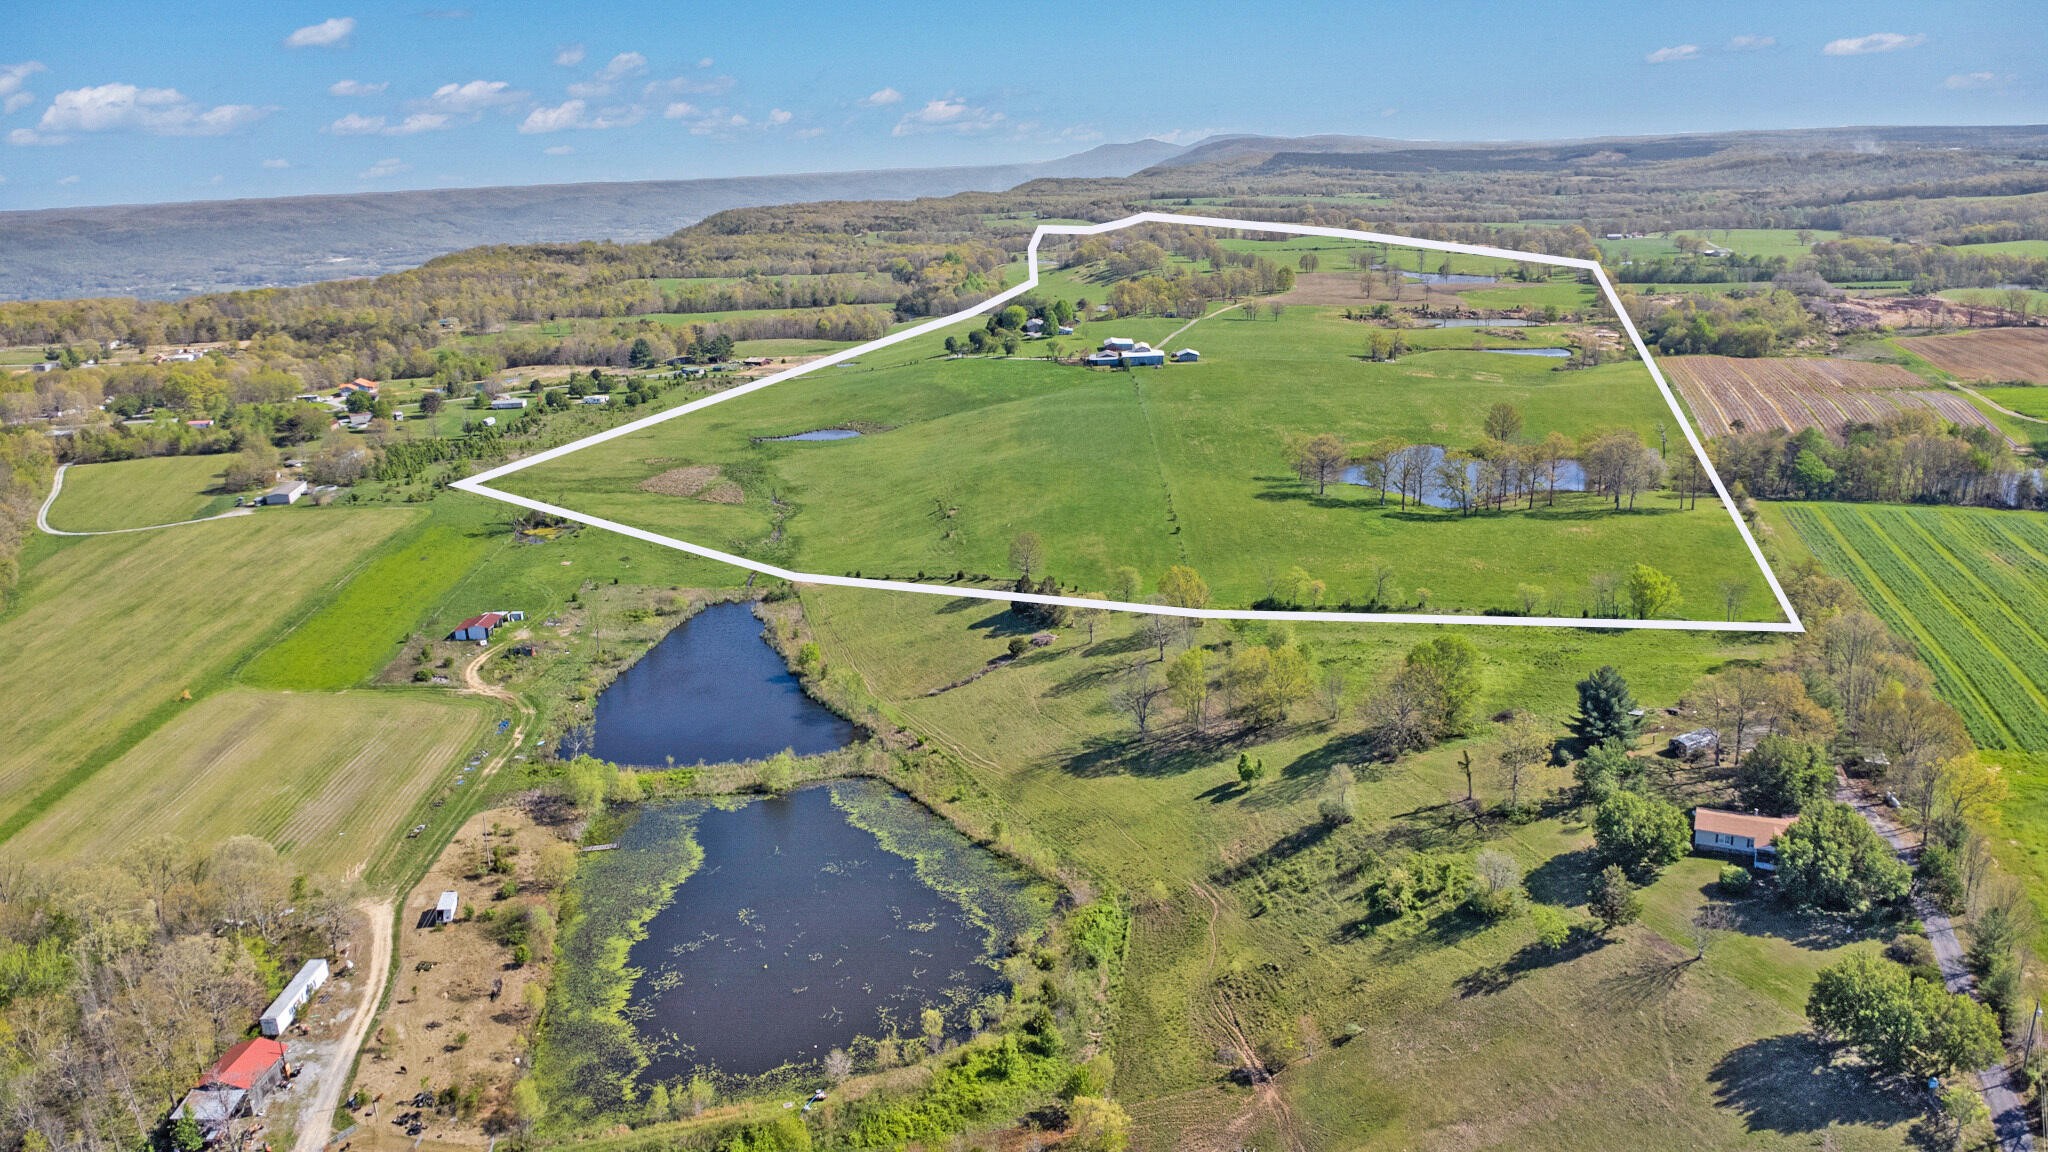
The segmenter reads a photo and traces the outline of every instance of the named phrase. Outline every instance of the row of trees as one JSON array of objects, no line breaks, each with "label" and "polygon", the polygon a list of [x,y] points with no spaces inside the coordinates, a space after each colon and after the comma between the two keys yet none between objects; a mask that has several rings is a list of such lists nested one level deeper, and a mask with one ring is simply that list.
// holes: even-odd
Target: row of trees
[{"label": "row of trees", "polygon": [[1879,423],[1844,426],[1839,444],[1812,427],[1791,434],[1783,429],[1735,430],[1712,441],[1708,449],[1723,480],[1761,498],[1966,504],[2024,508],[2048,507],[2048,491],[1997,430],[1981,425],[1948,425],[1930,409],[1905,409]]}]

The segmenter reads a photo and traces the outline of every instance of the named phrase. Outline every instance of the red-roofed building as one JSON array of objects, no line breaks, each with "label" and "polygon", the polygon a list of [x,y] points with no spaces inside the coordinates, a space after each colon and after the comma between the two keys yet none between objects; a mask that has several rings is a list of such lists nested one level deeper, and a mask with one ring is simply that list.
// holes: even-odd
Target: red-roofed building
[{"label": "red-roofed building", "polygon": [[252,1038],[237,1043],[228,1050],[205,1076],[201,1083],[223,1085],[255,1093],[271,1091],[283,1080],[286,1052],[285,1045],[278,1040],[266,1038]]},{"label": "red-roofed building", "polygon": [[507,620],[506,614],[498,612],[491,612],[462,621],[449,636],[450,640],[465,641],[487,641],[492,631]]},{"label": "red-roofed building", "polygon": [[203,1137],[210,1145],[227,1136],[229,1122],[240,1115],[261,1114],[269,1096],[284,1084],[286,1076],[286,1048],[277,1040],[261,1038],[242,1041],[229,1048],[171,1114],[173,1120],[189,1118],[199,1125]]},{"label": "red-roofed building", "polygon": [[1772,842],[1797,821],[1797,816],[1776,817],[1699,807],[1694,810],[1694,846],[1703,851],[1740,857],[1760,870],[1775,871],[1778,856]]},{"label": "red-roofed building", "polygon": [[340,386],[338,393],[344,396],[351,392],[362,392],[374,397],[378,394],[379,386],[377,382],[364,378],[357,378]]}]

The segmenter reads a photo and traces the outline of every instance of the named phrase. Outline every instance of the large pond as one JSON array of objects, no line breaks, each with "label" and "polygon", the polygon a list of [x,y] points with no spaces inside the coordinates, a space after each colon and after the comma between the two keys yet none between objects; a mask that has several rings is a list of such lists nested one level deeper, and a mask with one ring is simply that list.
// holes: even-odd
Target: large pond
[{"label": "large pond", "polygon": [[862,435],[858,430],[845,428],[828,428],[812,430],[789,435],[760,438],[768,442],[810,442],[833,441],[856,438]]},{"label": "large pond", "polygon": [[807,696],[780,656],[761,636],[762,626],[745,602],[711,605],[675,629],[601,693],[596,703],[593,725],[565,736],[560,752],[566,757],[582,751],[616,764],[651,767],[757,759],[788,749],[802,755],[828,751],[853,742],[854,726]]},{"label": "large pond", "polygon": [[[1429,445],[1425,447],[1428,453],[1427,468],[1428,481],[1421,496],[1421,502],[1428,507],[1446,509],[1459,507],[1457,501],[1438,480],[1437,473],[1446,456],[1446,450],[1443,446]],[[1583,466],[1577,460],[1564,460],[1559,465],[1557,487],[1559,491],[1584,491],[1587,482]],[[1364,468],[1354,466],[1346,469],[1339,477],[1342,483],[1367,487]],[[1475,461],[1468,465],[1468,475],[1476,482],[1480,465]],[[1399,498],[1390,491],[1389,502],[1394,504]]]},{"label": "large pond", "polygon": [[1537,322],[1532,320],[1517,318],[1487,319],[1481,318],[1458,317],[1460,318],[1440,318],[1427,321],[1428,326],[1439,328],[1510,328],[1536,326]]},{"label": "large pond", "polygon": [[639,972],[627,1010],[651,1063],[642,1084],[679,1079],[708,1066],[727,1076],[754,1077],[789,1064],[815,1064],[834,1047],[859,1052],[858,1037],[922,1036],[921,1013],[929,1007],[943,1013],[948,1034],[963,1034],[982,1001],[1007,990],[996,961],[1013,939],[1041,924],[1052,908],[1052,890],[999,857],[971,843],[928,810],[886,784],[870,780],[843,780],[729,808],[701,802],[651,807],[623,838],[620,852],[673,852],[687,836],[702,849],[702,862],[647,924],[645,937],[632,946],[627,963]]}]

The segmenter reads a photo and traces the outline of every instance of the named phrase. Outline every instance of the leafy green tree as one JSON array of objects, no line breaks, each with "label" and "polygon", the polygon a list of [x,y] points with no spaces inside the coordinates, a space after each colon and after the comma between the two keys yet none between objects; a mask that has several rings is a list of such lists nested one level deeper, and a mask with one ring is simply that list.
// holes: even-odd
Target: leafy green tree
[{"label": "leafy green tree", "polygon": [[1572,726],[1577,734],[1590,743],[1632,740],[1640,730],[1641,718],[1632,715],[1638,706],[1626,681],[1613,665],[1604,665],[1577,684],[1579,709]]},{"label": "leafy green tree", "polygon": [[1605,858],[1637,875],[1649,874],[1679,859],[1686,851],[1688,828],[1685,816],[1680,810],[1663,800],[1628,791],[1616,791],[1597,807],[1594,818],[1595,841]]},{"label": "leafy green tree", "polygon": [[632,341],[628,355],[628,361],[631,367],[638,369],[645,369],[654,365],[656,358],[651,342],[643,336]]},{"label": "leafy green tree", "polygon": [[1988,1008],[1966,995],[1950,992],[1938,982],[1915,977],[1905,967],[1874,952],[1858,952],[1819,972],[1807,1002],[1807,1019],[1821,1035],[1847,1044],[1880,1069],[1892,1072],[1906,1071],[1923,1076],[1945,1076],[1994,1064],[2003,1054],[1996,1017]]},{"label": "leafy green tree", "polygon": [[1595,881],[1589,897],[1589,909],[1606,931],[1634,922],[1641,914],[1641,897],[1619,865],[1609,864]]},{"label": "leafy green tree", "polygon": [[205,1147],[205,1138],[196,1119],[186,1114],[172,1124],[170,1133],[172,1145],[181,1152],[198,1152]]},{"label": "leafy green tree", "polygon": [[1168,666],[1166,674],[1167,690],[1191,726],[1199,730],[1204,726],[1206,703],[1209,691],[1205,650],[1199,647],[1190,647],[1179,654]]},{"label": "leafy green tree", "polygon": [[1520,435],[1523,427],[1523,418],[1518,408],[1508,402],[1498,402],[1490,407],[1484,418],[1484,431],[1488,438],[1510,444]]},{"label": "leafy green tree", "polygon": [[425,416],[432,416],[442,411],[445,405],[445,398],[441,392],[435,391],[428,391],[421,396],[419,403],[420,413]]},{"label": "leafy green tree", "polygon": [[1608,740],[1594,745],[1585,755],[1573,764],[1573,774],[1583,801],[1595,804],[1601,803],[1617,790],[1628,787],[1638,775],[1638,769],[1627,753],[1626,745],[1618,740]]},{"label": "leafy green tree", "polygon": [[1121,1106],[1106,1098],[1077,1095],[1068,1105],[1068,1134],[1060,1143],[1060,1147],[1075,1152],[1126,1152],[1130,1145],[1130,1118]]},{"label": "leafy green tree", "polygon": [[1780,893],[1797,904],[1835,912],[1860,913],[1875,904],[1893,903],[1906,897],[1912,880],[1909,869],[1854,809],[1838,802],[1824,801],[1807,806],[1799,820],[1776,839]]},{"label": "leafy green tree", "polygon": [[1572,930],[1570,922],[1563,911],[1551,905],[1538,903],[1531,906],[1529,916],[1536,935],[1536,942],[1543,948],[1554,951],[1563,947],[1570,939]]},{"label": "leafy green tree", "polygon": [[1826,798],[1832,790],[1835,775],[1823,750],[1814,744],[1779,735],[1762,737],[1748,752],[1737,771],[1737,783],[1746,801],[1754,807],[1778,814],[1797,812],[1811,802]]},{"label": "leafy green tree", "polygon": [[1407,652],[1403,673],[1421,693],[1433,737],[1439,740],[1465,734],[1469,729],[1480,687],[1478,650],[1462,636],[1444,635],[1418,645]]},{"label": "leafy green tree", "polygon": [[1631,568],[1625,580],[1624,588],[1630,611],[1638,619],[1648,619],[1660,616],[1677,608],[1683,602],[1677,583],[1665,574],[1649,565],[1638,563]]},{"label": "leafy green tree", "polygon": [[1262,758],[1252,757],[1249,753],[1241,752],[1237,760],[1236,773],[1242,787],[1248,790],[1266,775],[1266,769]]},{"label": "leafy green tree", "polygon": [[1165,604],[1185,608],[1201,608],[1207,605],[1210,595],[1210,589],[1194,568],[1182,565],[1175,565],[1170,567],[1159,583],[1160,598]]}]

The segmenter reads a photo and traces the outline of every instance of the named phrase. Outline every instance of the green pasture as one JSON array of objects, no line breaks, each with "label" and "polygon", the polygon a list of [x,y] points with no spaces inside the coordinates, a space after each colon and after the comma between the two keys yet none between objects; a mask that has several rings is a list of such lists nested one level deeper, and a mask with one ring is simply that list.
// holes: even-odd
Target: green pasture
[{"label": "green pasture", "polygon": [[[504,478],[507,490],[809,571],[936,577],[962,571],[1009,578],[1008,547],[1018,532],[1035,531],[1045,540],[1045,571],[1080,589],[1106,590],[1117,567],[1135,566],[1150,585],[1170,564],[1191,564],[1207,577],[1218,605],[1247,605],[1267,594],[1269,578],[1297,564],[1328,584],[1327,602],[1367,601],[1377,564],[1392,565],[1401,605],[1475,613],[1519,604],[1518,585],[1535,585],[1548,611],[1579,615],[1591,576],[1647,562],[1677,578],[1693,612],[1717,617],[1721,581],[1745,586],[1744,617],[1775,620],[1777,611],[1724,509],[1709,500],[1683,511],[1669,494],[1647,494],[1633,511],[1615,512],[1589,497],[1561,495],[1555,507],[1477,515],[1381,506],[1377,493],[1341,484],[1318,496],[1289,473],[1284,447],[1291,437],[1331,432],[1356,443],[1382,436],[1459,446],[1477,442],[1486,408],[1500,400],[1520,407],[1529,437],[1630,426],[1652,444],[1671,414],[1636,363],[1557,372],[1553,361],[1471,350],[1555,345],[1559,334],[1539,327],[1514,340],[1458,330],[1409,330],[1403,336],[1421,347],[1391,365],[1364,362],[1370,328],[1324,308],[1291,307],[1277,320],[1229,311],[1195,322],[1155,318],[1085,323],[1066,344],[1075,351],[1111,334],[1187,346],[1202,350],[1203,362],[1121,373],[1025,359],[933,357],[941,333],[886,350],[855,368],[831,368]],[[640,490],[642,481],[683,464],[716,464],[746,492],[742,503],[725,505]],[[864,438],[822,443],[763,443],[754,439],[847,424],[871,429]]]},{"label": "green pasture", "polygon": [[209,516],[233,508],[236,496],[219,491],[222,470],[234,460],[230,455],[160,457],[74,466],[66,470],[62,492],[48,513],[51,527],[65,531],[94,532],[175,523]]}]

